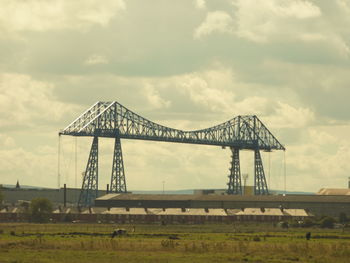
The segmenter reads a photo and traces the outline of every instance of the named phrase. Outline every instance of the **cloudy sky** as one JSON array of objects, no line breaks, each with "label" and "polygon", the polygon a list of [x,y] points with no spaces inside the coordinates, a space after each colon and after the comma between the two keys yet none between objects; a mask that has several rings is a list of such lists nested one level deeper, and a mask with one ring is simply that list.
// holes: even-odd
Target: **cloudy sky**
[{"label": "cloudy sky", "polygon": [[[96,101],[117,101],[145,117],[164,125],[185,130],[204,128],[223,122],[237,115],[256,114],[287,149],[285,157],[287,174],[287,190],[316,191],[323,187],[346,187],[350,169],[350,47],[350,2],[346,0],[265,0],[261,1],[245,0],[183,0],[171,1],[99,0],[0,0],[0,184],[14,184],[18,178],[20,184],[57,187],[58,132],[65,127]],[[231,151],[216,147],[122,140],[128,188],[142,190],[161,189],[164,180],[166,189],[217,188],[226,187]],[[75,137],[61,137],[61,183],[66,182],[70,187],[81,186],[81,173],[85,169],[92,138],[77,138],[77,176],[75,172]],[[284,152],[263,153],[266,174],[271,188],[284,189]],[[100,188],[104,189],[110,178],[113,140],[102,139],[100,145]],[[249,173],[248,184],[253,181],[253,152],[242,152],[242,173]]]}]

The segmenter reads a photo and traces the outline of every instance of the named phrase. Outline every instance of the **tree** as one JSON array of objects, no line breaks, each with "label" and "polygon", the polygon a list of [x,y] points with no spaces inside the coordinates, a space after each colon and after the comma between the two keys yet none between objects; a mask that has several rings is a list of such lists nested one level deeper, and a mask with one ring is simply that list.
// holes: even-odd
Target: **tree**
[{"label": "tree", "polygon": [[303,221],[302,226],[302,227],[309,228],[307,227],[311,227],[315,225],[315,223],[311,218],[307,218]]},{"label": "tree", "polygon": [[331,217],[324,217],[321,221],[321,228],[332,228],[334,227],[335,219]]},{"label": "tree", "polygon": [[52,213],[52,204],[49,199],[43,198],[36,198],[31,201],[30,208],[31,218],[33,222],[43,223],[48,222]]},{"label": "tree", "polygon": [[340,222],[338,223],[345,224],[348,222],[349,222],[349,220],[347,216],[343,211],[342,213],[340,213],[338,221]]}]

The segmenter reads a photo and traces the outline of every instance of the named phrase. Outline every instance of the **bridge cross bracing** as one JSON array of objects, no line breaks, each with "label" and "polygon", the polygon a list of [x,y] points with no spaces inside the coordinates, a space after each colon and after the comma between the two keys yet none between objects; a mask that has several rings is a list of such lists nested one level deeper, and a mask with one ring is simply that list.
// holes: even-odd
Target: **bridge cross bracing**
[{"label": "bridge cross bracing", "polygon": [[[98,170],[97,165],[89,163],[93,160],[97,163],[98,157],[98,137],[115,138],[115,145],[111,183],[111,190],[114,192],[127,192],[124,168],[121,147],[121,139],[131,139],[207,145],[229,147],[232,151],[232,159],[228,187],[228,194],[242,194],[239,159],[239,150],[251,150],[255,151],[255,194],[268,194],[268,189],[260,155],[260,150],[266,151],[281,150],[285,150],[284,147],[266,127],[257,116],[253,115],[238,116],[226,122],[209,128],[192,131],[185,131],[164,126],[151,121],[137,114],[115,101],[111,102],[97,102],[88,109],[69,125],[59,133],[59,135],[82,136],[89,136],[94,138],[94,142],[92,146],[90,155],[82,186],[80,206],[92,205],[94,194],[87,194],[93,192],[97,193],[98,185]],[[91,169],[91,167],[96,167],[96,169]],[[90,195],[90,199],[85,197]]]}]

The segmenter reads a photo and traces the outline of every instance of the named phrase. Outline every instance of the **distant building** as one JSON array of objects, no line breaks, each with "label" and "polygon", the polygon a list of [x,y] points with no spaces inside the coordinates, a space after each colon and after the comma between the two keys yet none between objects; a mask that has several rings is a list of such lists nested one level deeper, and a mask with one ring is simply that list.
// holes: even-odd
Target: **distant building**
[{"label": "distant building", "polygon": [[[1,191],[4,197],[4,203],[7,204],[14,205],[22,201],[30,201],[35,198],[46,198],[55,204],[63,204],[64,200],[64,188],[56,189],[51,189],[43,188],[45,189],[23,188],[18,188],[17,186],[13,188],[2,187]],[[66,195],[66,200],[69,205],[76,205],[78,201],[81,189],[75,188],[67,188]],[[98,197],[106,194],[106,190],[98,190]]]},{"label": "distant building", "polygon": [[[198,190],[194,190],[194,194],[197,195],[226,195],[227,193],[227,189],[196,189]],[[242,186],[242,195],[245,196],[253,196],[254,194],[254,186],[248,185],[244,186]],[[272,190],[270,193],[271,194],[275,194]]]},{"label": "distant building", "polygon": [[350,189],[344,189],[338,188],[340,189],[334,188],[324,188],[320,189],[317,193],[317,195],[350,195]]},{"label": "distant building", "polygon": [[227,191],[226,189],[196,189],[198,190],[194,190],[194,194],[197,195],[225,195]]},{"label": "distant building", "polygon": [[[226,195],[227,193],[227,189],[196,189],[198,190],[194,190],[194,194],[197,195]],[[242,186],[243,195],[246,196],[250,196],[254,195],[254,187],[252,186],[246,185],[248,186]]]}]

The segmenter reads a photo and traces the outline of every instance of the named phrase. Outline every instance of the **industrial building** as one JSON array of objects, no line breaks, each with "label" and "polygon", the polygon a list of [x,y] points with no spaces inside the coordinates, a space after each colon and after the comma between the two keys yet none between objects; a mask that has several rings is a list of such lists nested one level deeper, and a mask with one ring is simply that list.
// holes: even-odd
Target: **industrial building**
[{"label": "industrial building", "polygon": [[303,209],[306,213],[318,216],[326,215],[336,217],[341,213],[350,214],[350,195],[337,196],[321,195],[276,195],[254,196],[217,195],[148,195],[126,194],[108,194],[95,200],[95,207],[107,207],[112,208],[116,207],[133,208],[142,208],[146,209],[155,208],[159,208],[163,209],[168,208],[194,209],[198,208],[205,209],[239,209],[243,211],[247,208],[257,208],[264,212],[267,208],[274,209],[279,209],[283,211],[287,209]]},{"label": "industrial building", "polygon": [[[164,209],[154,208],[150,209],[140,208],[117,208],[95,207],[82,209],[72,208],[66,208],[60,207],[54,211],[51,217],[51,222],[76,222],[87,223],[91,222],[110,223],[158,223],[165,224],[172,223],[191,224],[214,223],[222,223],[254,221],[277,222],[291,220],[303,220],[308,217],[313,216],[300,209],[286,209],[282,211],[279,209],[265,209],[264,211],[254,208],[242,210],[240,209],[204,209],[198,208],[188,209],[170,208]],[[27,207],[8,207],[0,210],[0,222],[26,222],[29,220]]]},{"label": "industrial building", "polygon": [[[322,189],[315,195],[263,195],[255,196],[250,194],[241,196],[225,194],[222,189],[196,190],[194,195],[142,194],[106,194],[107,191],[100,191],[93,207],[78,210],[77,203],[81,189],[66,188],[66,208],[64,208],[64,188],[58,189],[25,189],[18,187],[14,188],[2,188],[1,190],[4,196],[4,200],[1,218],[21,218],[21,215],[13,216],[20,213],[23,209],[20,204],[38,197],[48,198],[56,208],[56,217],[65,218],[68,213],[70,218],[81,220],[90,221],[94,218],[106,217],[110,221],[116,221],[119,217],[126,221],[125,216],[132,218],[136,217],[140,221],[144,217],[151,222],[166,218],[173,221],[179,221],[179,216],[186,216],[185,220],[196,221],[202,221],[249,220],[264,220],[271,221],[290,216],[321,216],[326,215],[336,217],[341,213],[350,214],[350,198],[349,189]],[[222,219],[227,217],[231,219]]]}]

